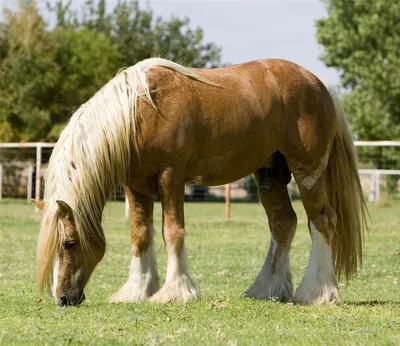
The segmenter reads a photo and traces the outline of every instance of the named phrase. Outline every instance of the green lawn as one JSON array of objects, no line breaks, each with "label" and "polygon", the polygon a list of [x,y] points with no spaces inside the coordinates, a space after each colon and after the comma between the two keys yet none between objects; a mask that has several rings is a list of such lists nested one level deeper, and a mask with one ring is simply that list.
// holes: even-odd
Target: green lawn
[{"label": "green lawn", "polygon": [[[123,216],[123,203],[112,203],[106,207],[105,228],[108,244],[106,256],[94,273],[86,291],[87,301],[78,308],[59,308],[49,296],[39,299],[34,276],[36,239],[38,234],[40,215],[34,214],[32,205],[20,200],[2,200],[0,204],[0,345],[20,344],[141,344],[157,344],[206,345],[211,344],[240,345],[289,344],[297,345],[342,344],[400,344],[400,202],[393,202],[387,209],[369,205],[373,224],[365,243],[365,261],[358,277],[348,284],[340,283],[343,306],[298,306],[267,301],[257,301],[241,298],[241,293],[251,284],[263,262],[269,240],[265,215],[259,204],[232,204],[232,220],[224,220],[224,204],[186,203],[187,242],[190,272],[201,288],[202,299],[188,304],[176,304],[156,305],[148,303],[121,305],[110,305],[107,298],[121,287],[127,278],[129,262],[129,223]],[[292,250],[291,259],[295,286],[299,283],[308,261],[310,242],[304,211],[297,201],[294,206],[300,219]],[[159,231],[156,239],[160,275],[164,277],[166,259]],[[155,207],[156,227],[160,230],[160,204]]]}]

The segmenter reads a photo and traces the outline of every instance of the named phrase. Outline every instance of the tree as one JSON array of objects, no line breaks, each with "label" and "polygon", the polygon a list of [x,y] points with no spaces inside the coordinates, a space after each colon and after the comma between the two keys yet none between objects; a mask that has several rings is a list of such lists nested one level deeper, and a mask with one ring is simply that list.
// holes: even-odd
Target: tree
[{"label": "tree", "polygon": [[0,33],[2,44],[0,67],[1,66],[0,125],[0,131],[3,140],[19,140],[26,141],[32,139],[39,139],[51,125],[51,114],[48,108],[44,106],[57,84],[59,76],[59,70],[55,60],[55,44],[50,35],[45,29],[45,23],[39,14],[33,2],[20,0],[18,12],[4,11],[5,21],[1,26]]},{"label": "tree", "polygon": [[152,55],[157,56],[162,56],[176,61],[182,64],[200,68],[203,67],[216,67],[220,65],[220,49],[212,43],[203,43],[203,30],[199,28],[192,30],[189,25],[190,21],[187,17],[182,20],[176,17],[172,17],[167,23],[159,18],[156,23],[154,31],[154,42]]},{"label": "tree", "polygon": [[[329,18],[317,20],[317,41],[325,47],[322,59],[327,66],[334,67],[340,71],[342,84],[347,89],[343,99],[343,105],[355,133],[359,139],[367,140],[400,139],[400,2],[396,0],[329,0],[325,2]],[[400,159],[393,148],[361,148],[358,152],[377,168],[384,168],[399,167]],[[387,189],[392,192],[396,190],[396,176],[387,177]]]},{"label": "tree", "polygon": [[118,57],[117,48],[105,34],[96,32],[85,28],[75,30],[67,26],[58,28],[52,31],[46,30],[46,24],[32,1],[20,0],[18,12],[5,11],[6,22],[1,26],[1,39],[4,44],[2,51],[1,68],[2,83],[1,87],[0,132],[2,140],[11,141],[15,140],[22,141],[56,140],[64,125],[75,109],[89,98],[109,79],[118,71],[117,63]]},{"label": "tree", "polygon": [[201,67],[218,65],[220,60],[220,49],[212,43],[203,43],[203,31],[199,28],[192,30],[188,19],[172,18],[168,21],[154,15],[150,8],[141,9],[137,1],[120,0],[112,11],[107,10],[105,0],[86,0],[79,13],[71,8],[72,0],[59,0],[48,6],[48,10],[55,16],[56,26],[50,30],[37,8],[36,2],[31,0],[19,0],[17,10],[4,9],[4,21],[0,25],[0,81],[1,85],[0,102],[0,133],[1,141],[23,141],[56,140],[72,113],[123,67],[131,66],[141,60],[154,56],[170,58],[190,66]]},{"label": "tree", "polygon": [[57,84],[57,88],[53,92],[50,108],[52,116],[52,123],[53,127],[47,135],[46,140],[56,141],[60,133],[64,126],[66,121],[79,106],[85,102],[110,79],[118,72],[118,53],[116,45],[105,34],[84,28],[76,30],[67,27],[65,28],[57,28],[53,33],[53,37],[56,43],[56,54],[54,59],[59,69],[60,77]]},{"label": "tree", "polygon": [[344,98],[344,107],[352,125],[354,131],[360,139],[368,140],[387,139],[400,139],[400,2],[396,0],[330,0],[325,2],[329,17],[316,21],[318,42],[324,47],[322,59],[327,66],[334,67],[340,71],[342,84],[347,89]]},{"label": "tree", "polygon": [[194,29],[190,29],[190,22],[188,18],[180,19],[174,16],[168,20],[155,16],[148,4],[143,10],[137,0],[120,0],[112,11],[108,14],[105,0],[86,0],[83,7],[81,16],[70,9],[71,1],[58,0],[53,7],[49,6],[50,10],[56,13],[57,19],[57,26],[81,28],[85,27],[95,31],[105,33],[117,45],[119,54],[119,65],[125,67],[130,66],[141,60],[154,56],[160,56],[192,67],[215,67],[220,65],[221,49],[213,43],[203,43],[203,30],[198,27]]}]

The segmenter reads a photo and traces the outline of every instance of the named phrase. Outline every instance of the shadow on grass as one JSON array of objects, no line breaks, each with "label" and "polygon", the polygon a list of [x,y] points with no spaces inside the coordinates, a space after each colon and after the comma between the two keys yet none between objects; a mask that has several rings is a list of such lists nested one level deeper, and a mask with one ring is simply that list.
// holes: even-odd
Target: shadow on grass
[{"label": "shadow on grass", "polygon": [[347,301],[343,304],[345,305],[352,306],[369,306],[367,307],[374,306],[379,306],[392,305],[396,305],[400,306],[400,301],[396,301],[390,300],[387,301],[383,300],[371,300],[369,301]]}]

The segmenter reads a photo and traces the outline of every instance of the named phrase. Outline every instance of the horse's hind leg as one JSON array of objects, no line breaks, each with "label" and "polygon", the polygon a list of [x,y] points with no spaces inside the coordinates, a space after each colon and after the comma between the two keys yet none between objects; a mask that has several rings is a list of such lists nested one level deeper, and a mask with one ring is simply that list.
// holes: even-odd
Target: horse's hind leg
[{"label": "horse's hind leg", "polygon": [[[340,304],[340,299],[337,281],[334,269],[331,244],[331,240],[334,234],[336,226],[336,214],[330,205],[327,195],[325,179],[323,173],[315,180],[315,170],[313,171],[308,167],[288,163],[294,175],[298,184],[303,203],[308,217],[308,225],[312,241],[312,248],[309,263],[300,285],[297,289],[294,297],[294,301],[300,304],[318,304],[329,303]],[[295,168],[301,167],[300,171]]]},{"label": "horse's hind leg", "polygon": [[166,303],[167,302],[184,302],[198,298],[199,292],[197,285],[193,282],[188,273],[187,269],[184,239],[185,241],[184,214],[184,182],[181,172],[173,168],[167,168],[161,175],[159,181],[159,186],[163,212],[163,236],[166,248],[168,259],[165,285],[151,298],[152,302]]},{"label": "horse's hind leg", "polygon": [[159,288],[159,279],[156,267],[156,262],[153,244],[153,207],[154,203],[152,198],[147,198],[132,190],[128,186],[123,186],[130,205],[131,234],[132,248],[132,257],[129,277],[127,281],[118,292],[111,297],[110,301],[115,303],[122,302],[136,302],[148,300]]},{"label": "horse's hind leg", "polygon": [[290,173],[286,165],[279,167],[287,170],[286,178],[282,180],[282,174],[279,173],[278,167],[263,168],[254,173],[259,186],[259,193],[262,204],[268,216],[271,238],[270,247],[263,266],[252,285],[244,294],[245,296],[258,299],[266,299],[275,298],[281,301],[289,301],[293,295],[293,289],[290,269],[289,254],[292,240],[296,229],[297,221],[296,215],[292,207],[286,184],[290,181]]}]

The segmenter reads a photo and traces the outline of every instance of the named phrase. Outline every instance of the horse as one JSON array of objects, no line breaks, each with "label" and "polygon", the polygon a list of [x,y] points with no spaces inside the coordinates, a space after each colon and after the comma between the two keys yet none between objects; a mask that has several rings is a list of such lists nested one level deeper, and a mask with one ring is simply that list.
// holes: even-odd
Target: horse
[{"label": "horse", "polygon": [[[185,247],[184,188],[186,183],[206,186],[226,184],[253,173],[258,184],[259,196],[268,218],[271,240],[265,261],[253,283],[242,295],[256,299],[273,299],[301,304],[341,304],[338,281],[343,274],[347,279],[354,275],[362,261],[363,234],[366,227],[366,207],[358,174],[356,153],[346,118],[336,93],[328,88],[313,74],[295,63],[278,59],[259,60],[222,68],[208,69],[189,68],[161,58],[149,58],[121,71],[74,113],[53,150],[45,177],[45,193],[43,203],[36,202],[43,210],[37,249],[37,278],[39,289],[49,288],[59,306],[76,306],[85,300],[84,288],[96,266],[104,256],[106,245],[102,224],[103,208],[117,186],[123,185],[130,206],[131,236],[131,261],[129,277],[121,289],[109,298],[112,303],[149,301],[158,303],[191,301],[200,298],[200,291],[188,272]],[[293,289],[289,257],[297,221],[286,186],[294,176],[307,216],[312,245],[308,266],[297,290]],[[160,196],[162,208],[162,233],[168,258],[165,284],[160,288],[153,242],[153,206],[156,193]]]}]

